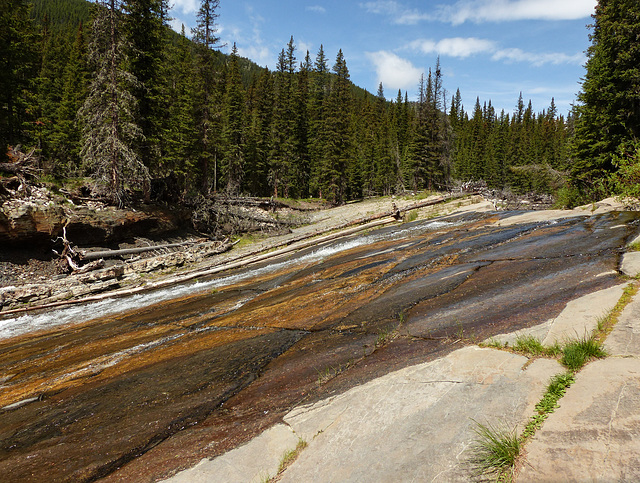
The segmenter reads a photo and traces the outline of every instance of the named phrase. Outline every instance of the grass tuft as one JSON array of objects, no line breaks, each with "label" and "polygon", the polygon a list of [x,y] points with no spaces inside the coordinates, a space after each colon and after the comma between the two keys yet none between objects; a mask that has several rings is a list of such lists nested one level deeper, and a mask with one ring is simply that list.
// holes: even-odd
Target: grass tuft
[{"label": "grass tuft", "polygon": [[526,335],[517,337],[512,349],[517,352],[532,356],[542,356],[555,357],[559,355],[562,351],[560,347],[557,343],[547,347],[543,346],[540,340],[531,335]]},{"label": "grass tuft", "polygon": [[570,370],[575,372],[582,368],[589,361],[596,358],[603,358],[607,355],[603,348],[602,343],[594,337],[587,337],[586,335],[581,339],[568,342],[563,349],[563,354],[560,360],[561,363]]},{"label": "grass tuft", "polygon": [[475,472],[476,476],[483,475],[492,475],[498,480],[510,479],[517,459],[520,454],[522,446],[521,442],[517,435],[516,429],[509,429],[502,425],[483,424],[473,421],[476,425],[473,429],[477,436],[473,442],[471,448],[471,464]]},{"label": "grass tuft", "polygon": [[571,372],[558,374],[551,379],[545,393],[542,398],[535,406],[536,412],[525,426],[522,437],[524,441],[533,436],[552,412],[558,407],[558,402],[565,394],[567,389],[575,382],[575,377]]}]

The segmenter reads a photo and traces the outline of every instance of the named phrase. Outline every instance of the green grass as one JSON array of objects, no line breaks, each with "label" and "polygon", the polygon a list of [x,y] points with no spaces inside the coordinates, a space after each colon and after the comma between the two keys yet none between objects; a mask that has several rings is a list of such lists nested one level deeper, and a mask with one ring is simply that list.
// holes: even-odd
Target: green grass
[{"label": "green grass", "polygon": [[574,372],[579,370],[588,362],[593,359],[606,357],[606,353],[603,348],[602,343],[594,337],[589,337],[585,336],[578,340],[568,342],[564,347],[560,361],[565,367]]},{"label": "green grass", "polygon": [[295,449],[287,451],[283,454],[278,467],[277,475],[274,477],[266,477],[261,479],[262,482],[267,483],[272,483],[278,481],[283,472],[297,459],[299,455],[308,445],[306,441],[301,438],[299,438]]},{"label": "green grass", "polygon": [[516,352],[535,357],[557,357],[562,352],[561,347],[557,343],[551,346],[543,346],[540,340],[531,335],[525,335],[523,336],[518,336],[512,348]]},{"label": "green grass", "polygon": [[412,210],[406,214],[404,222],[410,222],[415,221],[418,217],[418,211],[416,210]]},{"label": "green grass", "polygon": [[509,429],[502,425],[483,424],[473,421],[475,425],[474,430],[476,437],[471,446],[471,457],[470,461],[476,476],[482,475],[495,477],[497,481],[511,481],[515,464],[522,448],[522,444],[515,428]]},{"label": "green grass", "polygon": [[535,407],[536,412],[532,417],[525,427],[522,436],[522,440],[525,441],[534,435],[548,417],[558,406],[558,402],[565,394],[567,389],[575,382],[575,377],[571,372],[558,374],[551,379],[545,393],[542,398]]},{"label": "green grass", "polygon": [[627,251],[640,251],[640,242],[636,242],[632,243],[627,246]]}]

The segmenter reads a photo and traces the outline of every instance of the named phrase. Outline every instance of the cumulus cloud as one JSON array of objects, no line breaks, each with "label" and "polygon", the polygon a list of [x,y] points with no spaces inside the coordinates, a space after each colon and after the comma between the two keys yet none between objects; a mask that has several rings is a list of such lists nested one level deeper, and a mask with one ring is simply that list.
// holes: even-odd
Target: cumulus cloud
[{"label": "cumulus cloud", "polygon": [[410,45],[411,49],[420,51],[426,54],[436,53],[440,55],[462,58],[465,58],[475,54],[488,52],[491,53],[496,51],[496,46],[495,42],[486,39],[470,38],[449,38],[438,41],[423,39],[413,41]]},{"label": "cumulus cloud", "polygon": [[570,64],[581,65],[586,62],[586,58],[584,54],[580,53],[572,55],[568,55],[564,53],[537,53],[527,52],[517,48],[512,48],[508,49],[502,49],[498,50],[493,54],[492,59],[498,61],[503,60],[515,62],[526,62],[536,66],[541,66],[547,64],[557,65],[564,64]]},{"label": "cumulus cloud", "polygon": [[362,3],[359,5],[369,13],[386,15],[392,18],[393,23],[401,25],[414,25],[423,20],[429,20],[431,16],[416,9],[406,7],[398,2],[391,0],[379,0]]},{"label": "cumulus cloud", "polygon": [[593,13],[597,0],[460,0],[451,6],[439,6],[438,19],[457,25],[470,21],[478,23],[524,20],[573,20],[588,17]]},{"label": "cumulus cloud", "polygon": [[409,89],[415,87],[419,81],[422,71],[414,66],[410,61],[406,60],[391,52],[384,51],[372,52],[366,53],[367,58],[372,62],[376,70],[378,82],[382,82],[385,88],[393,90],[404,89]]},{"label": "cumulus cloud", "polygon": [[587,60],[582,52],[572,55],[564,53],[542,53],[528,52],[518,48],[500,48],[496,42],[490,40],[471,37],[467,38],[448,38],[437,41],[429,39],[419,39],[410,43],[406,48],[426,54],[434,54],[451,57],[464,58],[479,54],[490,54],[493,61],[524,62],[535,66],[568,64],[581,65]]},{"label": "cumulus cloud", "polygon": [[180,12],[184,14],[192,14],[197,12],[199,8],[199,4],[200,4],[199,0],[173,0],[173,9]]}]

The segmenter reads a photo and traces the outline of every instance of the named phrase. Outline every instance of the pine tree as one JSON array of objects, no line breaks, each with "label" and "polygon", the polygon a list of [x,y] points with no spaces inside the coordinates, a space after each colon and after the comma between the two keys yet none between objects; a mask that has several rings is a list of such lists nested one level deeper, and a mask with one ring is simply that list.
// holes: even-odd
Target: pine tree
[{"label": "pine tree", "polygon": [[27,135],[23,128],[28,118],[25,95],[31,89],[36,73],[36,53],[34,47],[36,43],[33,33],[34,29],[29,18],[29,8],[26,0],[3,0],[0,4],[0,62],[0,116],[0,161],[6,156],[8,146],[28,141]]},{"label": "pine tree", "polygon": [[52,137],[52,155],[56,160],[56,164],[66,173],[74,173],[80,166],[80,131],[77,127],[76,120],[77,113],[82,106],[87,95],[89,80],[89,75],[87,55],[87,48],[83,24],[80,23],[76,32],[75,39],[70,51],[69,58],[63,73],[61,99],[57,109],[55,131]]},{"label": "pine tree", "polygon": [[326,123],[326,131],[327,137],[325,149],[325,154],[320,173],[320,181],[323,197],[333,203],[340,204],[345,200],[347,184],[345,175],[350,167],[352,161],[351,112],[350,78],[348,68],[341,49],[339,49],[333,69],[334,77],[328,100]]},{"label": "pine tree", "polygon": [[583,187],[593,186],[596,180],[615,169],[612,161],[617,152],[631,146],[640,136],[640,4],[635,0],[600,0],[595,9],[593,31],[590,37],[592,43],[587,52],[586,73],[578,99],[580,104],[576,108],[575,144],[574,149],[575,160],[571,169],[572,181]]},{"label": "pine tree", "polygon": [[127,38],[129,70],[138,81],[134,92],[138,106],[136,120],[142,131],[144,142],[140,143],[138,148],[140,157],[147,167],[157,170],[160,156],[159,145],[159,136],[161,128],[164,107],[161,99],[162,93],[160,75],[165,53],[166,34],[165,15],[166,2],[162,0],[123,0],[123,9],[126,14],[124,22],[124,31]]},{"label": "pine tree", "polygon": [[241,186],[244,166],[244,125],[245,113],[242,82],[238,64],[238,52],[235,42],[229,60],[226,81],[226,90],[224,99],[223,126],[224,160],[224,170],[223,175],[226,182],[226,191],[230,194],[238,194]]},{"label": "pine tree", "polygon": [[310,191],[313,196],[320,196],[322,188],[320,184],[320,176],[324,155],[326,148],[326,108],[330,82],[328,62],[321,44],[315,60],[313,71],[310,76],[309,113],[309,142],[308,153],[309,151]]},{"label": "pine tree", "polygon": [[217,35],[217,29],[216,22],[218,17],[217,10],[220,0],[202,0],[196,18],[197,26],[192,30],[193,40],[197,45],[196,54],[198,62],[200,89],[199,109],[198,116],[200,135],[199,175],[200,181],[200,188],[203,193],[207,193],[211,190],[210,175],[211,166],[213,163],[213,190],[217,192],[217,169],[216,134],[220,130],[215,128],[219,121],[215,107],[215,78],[213,50],[219,46],[220,39]]},{"label": "pine tree", "polygon": [[89,58],[95,70],[88,96],[79,113],[83,123],[83,132],[81,156],[86,166],[90,169],[94,176],[106,183],[109,195],[115,204],[122,206],[127,202],[125,181],[133,188],[136,184],[144,185],[148,179],[148,171],[138,156],[134,147],[142,135],[140,128],[134,122],[136,103],[132,93],[136,80],[130,73],[124,70],[122,66],[126,64],[126,54],[121,22],[121,11],[116,0],[99,1],[95,8],[91,42],[89,46]]}]

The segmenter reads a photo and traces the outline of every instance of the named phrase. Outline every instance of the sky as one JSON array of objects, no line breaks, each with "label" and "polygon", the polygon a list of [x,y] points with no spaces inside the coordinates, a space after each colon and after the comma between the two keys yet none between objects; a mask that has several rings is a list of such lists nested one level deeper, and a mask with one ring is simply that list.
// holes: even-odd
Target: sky
[{"label": "sky", "polygon": [[[521,91],[526,104],[531,99],[535,113],[547,109],[553,97],[560,114],[568,113],[580,89],[581,80],[585,73],[586,51],[590,44],[588,28],[597,0],[251,0],[219,0],[217,32],[225,46],[221,50],[228,53],[235,42],[240,55],[272,70],[276,67],[278,55],[293,35],[298,61],[302,61],[308,51],[314,61],[321,45],[332,68],[339,49],[343,51],[352,82],[375,94],[381,82],[387,99],[395,99],[399,90],[408,94],[410,100],[416,99],[421,74],[428,75],[429,69],[434,70],[438,56],[449,105],[452,95],[460,88],[465,111],[472,112],[477,96],[482,104],[490,100],[498,112],[513,113]],[[194,25],[200,0],[172,0],[172,25],[178,32],[183,24],[188,35]]]}]

